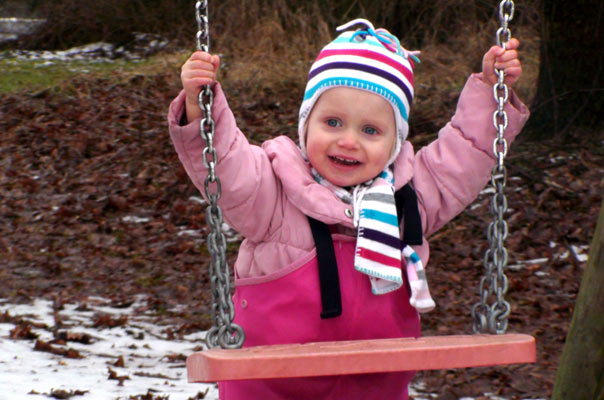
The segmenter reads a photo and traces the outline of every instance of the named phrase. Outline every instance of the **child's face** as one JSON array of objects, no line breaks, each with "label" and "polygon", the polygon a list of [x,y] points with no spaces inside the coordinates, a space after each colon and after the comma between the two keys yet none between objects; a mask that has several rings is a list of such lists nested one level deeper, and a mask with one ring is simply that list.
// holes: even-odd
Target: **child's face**
[{"label": "child's face", "polygon": [[396,133],[394,112],[390,104],[380,96],[363,90],[341,87],[328,90],[320,96],[313,108],[308,120],[306,149],[310,163],[320,175],[333,184],[342,187],[352,186],[369,180],[375,177],[385,168],[395,144]]}]

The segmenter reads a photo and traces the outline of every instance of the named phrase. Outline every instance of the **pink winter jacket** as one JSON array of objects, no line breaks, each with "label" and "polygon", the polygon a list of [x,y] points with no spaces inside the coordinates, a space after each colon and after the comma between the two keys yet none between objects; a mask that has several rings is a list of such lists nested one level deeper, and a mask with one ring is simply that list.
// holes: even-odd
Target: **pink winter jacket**
[{"label": "pink winter jacket", "polygon": [[[327,188],[318,184],[311,176],[309,166],[292,140],[283,136],[264,142],[261,147],[251,145],[237,127],[236,122],[220,85],[216,83],[213,111],[216,126],[215,145],[219,160],[217,172],[222,184],[222,195],[219,202],[226,222],[245,237],[235,265],[236,284],[260,283],[267,274],[273,279],[291,272],[287,267],[308,255],[315,247],[307,220],[307,215],[329,225],[336,224],[353,229],[351,206],[342,202]],[[429,236],[457,215],[474,200],[489,180],[495,161],[492,151],[495,134],[492,117],[495,106],[491,87],[482,82],[480,74],[474,74],[468,80],[460,96],[455,114],[452,119],[439,133],[438,139],[415,153],[410,142],[404,142],[400,153],[394,164],[395,185],[397,189],[411,181],[417,193],[424,236]],[[201,160],[204,143],[199,134],[199,119],[180,127],[185,105],[184,91],[170,105],[168,120],[171,137],[182,164],[195,185],[203,194],[203,183],[207,173]],[[512,142],[530,115],[527,108],[512,92],[506,108],[509,122],[505,135],[508,144]],[[429,254],[428,244],[424,239],[424,245],[415,249],[426,266]]]}]

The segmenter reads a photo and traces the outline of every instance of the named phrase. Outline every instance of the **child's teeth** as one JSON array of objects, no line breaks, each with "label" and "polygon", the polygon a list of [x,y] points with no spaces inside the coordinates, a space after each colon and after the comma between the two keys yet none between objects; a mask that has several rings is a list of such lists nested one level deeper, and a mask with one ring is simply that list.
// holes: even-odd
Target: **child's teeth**
[{"label": "child's teeth", "polygon": [[357,163],[357,161],[355,160],[350,160],[337,157],[333,157],[333,159],[340,163],[341,163],[349,165],[353,165]]}]

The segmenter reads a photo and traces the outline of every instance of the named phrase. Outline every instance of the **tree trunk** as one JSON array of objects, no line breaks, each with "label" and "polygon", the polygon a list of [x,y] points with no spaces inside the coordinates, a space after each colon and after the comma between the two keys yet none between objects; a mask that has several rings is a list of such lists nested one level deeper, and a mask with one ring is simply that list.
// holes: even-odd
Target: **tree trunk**
[{"label": "tree trunk", "polygon": [[557,374],[553,394],[552,400],[604,400],[604,202],[603,200],[594,238],[591,245],[588,261],[582,280],[573,315]]},{"label": "tree trunk", "polygon": [[604,3],[600,0],[579,0],[571,2],[560,0],[541,0],[542,34],[540,67],[537,91],[531,107],[532,117],[528,124],[528,130],[531,139],[545,139],[553,136],[568,138],[570,127],[585,127],[596,133],[598,128],[604,127],[604,52],[601,47],[604,42]]}]

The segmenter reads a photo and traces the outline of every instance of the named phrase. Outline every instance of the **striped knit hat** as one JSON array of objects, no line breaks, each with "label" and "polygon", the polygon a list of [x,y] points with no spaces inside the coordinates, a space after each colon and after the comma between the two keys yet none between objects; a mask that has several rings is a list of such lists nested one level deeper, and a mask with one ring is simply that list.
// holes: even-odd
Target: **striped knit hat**
[{"label": "striped knit hat", "polygon": [[300,147],[304,156],[306,156],[306,121],[320,95],[327,90],[336,87],[349,87],[368,91],[380,95],[391,104],[395,115],[397,138],[393,151],[386,167],[392,163],[400,151],[401,143],[406,139],[408,132],[408,118],[413,96],[413,64],[409,58],[419,62],[416,56],[417,52],[409,52],[403,48],[397,38],[384,29],[375,29],[369,21],[362,19],[357,19],[337,28],[338,32],[359,24],[364,25],[364,30],[346,31],[322,49],[310,70],[304,96],[299,115],[299,124],[298,128]]}]

